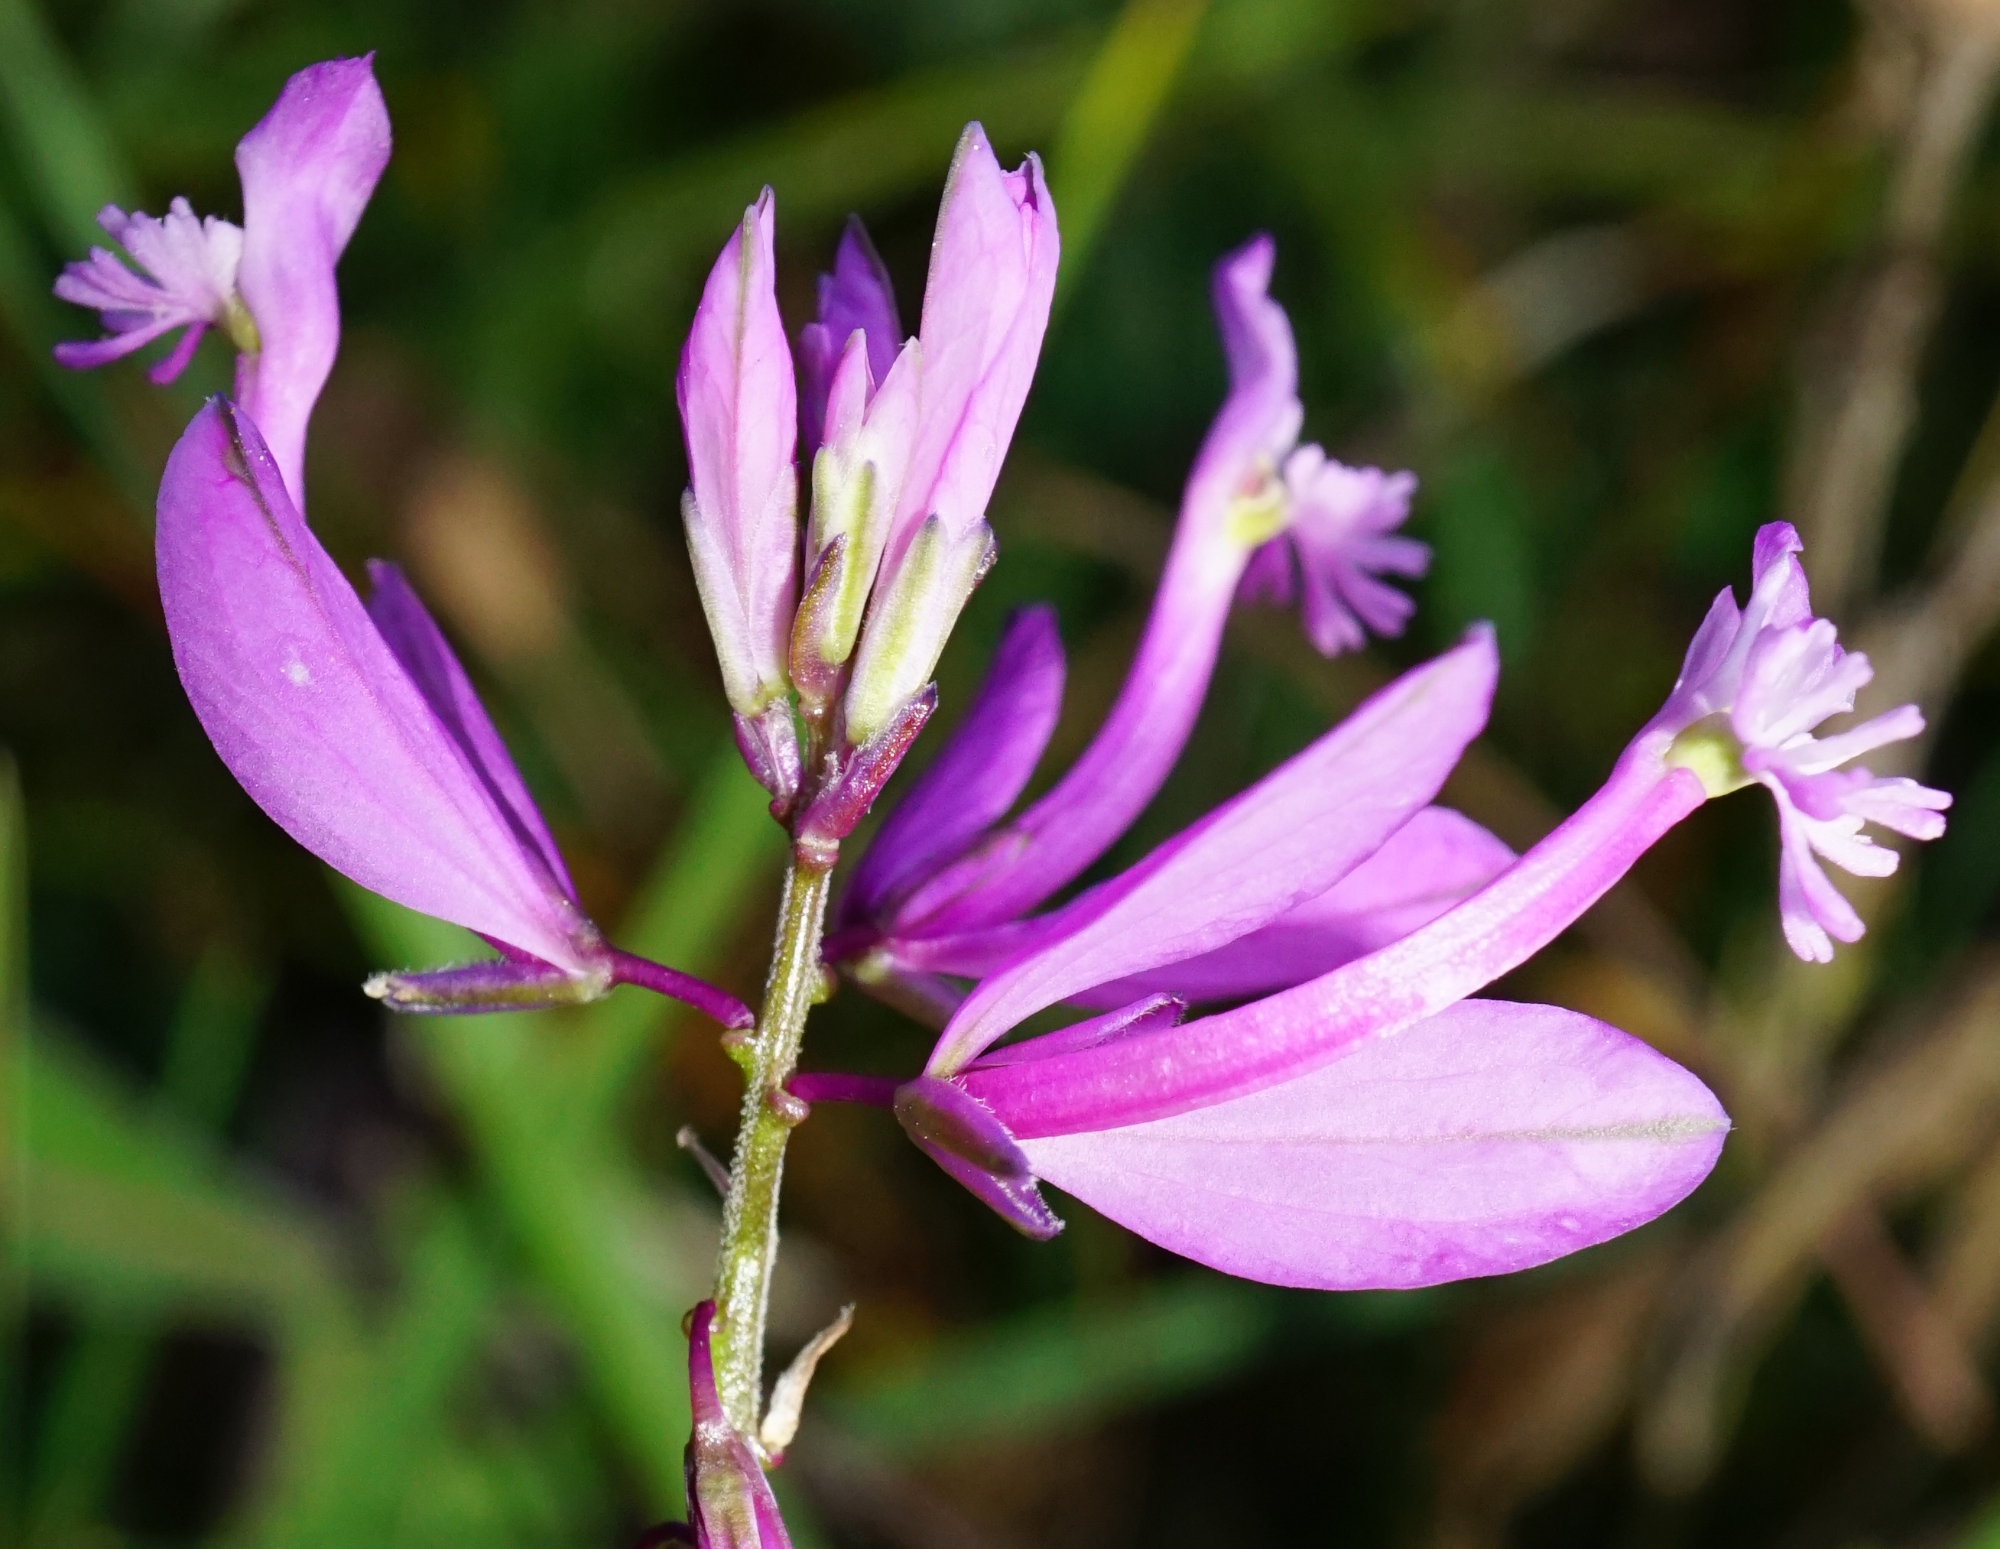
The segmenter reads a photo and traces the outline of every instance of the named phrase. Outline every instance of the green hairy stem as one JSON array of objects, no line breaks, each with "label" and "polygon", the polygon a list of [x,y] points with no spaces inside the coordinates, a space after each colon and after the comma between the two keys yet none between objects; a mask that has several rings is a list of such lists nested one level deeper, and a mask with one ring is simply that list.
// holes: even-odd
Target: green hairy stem
[{"label": "green hairy stem", "polygon": [[716,1278],[717,1318],[712,1349],[718,1390],[730,1419],[744,1437],[757,1437],[761,1404],[761,1369],[771,1273],[778,1248],[778,1207],[786,1142],[806,1110],[782,1089],[797,1063],[807,1015],[821,994],[820,944],[830,889],[831,857],[823,863],[794,856],[787,872],[764,1001],[753,1037],[731,1046],[746,1075],[746,1091],[730,1174]]}]

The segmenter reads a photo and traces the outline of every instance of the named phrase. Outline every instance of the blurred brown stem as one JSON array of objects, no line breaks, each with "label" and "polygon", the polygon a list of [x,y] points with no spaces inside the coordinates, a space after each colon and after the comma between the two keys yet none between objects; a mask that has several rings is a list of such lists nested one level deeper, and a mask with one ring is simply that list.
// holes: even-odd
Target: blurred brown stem
[{"label": "blurred brown stem", "polygon": [[1792,518],[1807,538],[1819,611],[1837,618],[1846,615],[1873,585],[1895,475],[1915,417],[1917,368],[1936,319],[1941,291],[1936,255],[1941,232],[1989,106],[2000,67],[2000,31],[1978,7],[1940,5],[1928,20],[1927,61],[1896,151],[1883,215],[1879,257],[1859,293],[1828,399],[1807,408],[1810,428],[1799,437],[1790,503]]},{"label": "blurred brown stem", "polygon": [[1992,1418],[1992,1400],[1964,1339],[1923,1283],[1872,1207],[1849,1212],[1820,1242],[1820,1255],[1853,1314],[1860,1333],[1895,1388],[1900,1409],[1930,1445],[1944,1453],[1960,1451],[1984,1430]]}]

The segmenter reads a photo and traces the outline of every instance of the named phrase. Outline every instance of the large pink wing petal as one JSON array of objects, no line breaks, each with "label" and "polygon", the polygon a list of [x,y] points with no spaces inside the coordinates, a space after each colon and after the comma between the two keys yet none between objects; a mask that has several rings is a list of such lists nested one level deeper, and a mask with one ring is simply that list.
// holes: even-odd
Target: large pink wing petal
[{"label": "large pink wing petal", "polygon": [[377,559],[368,564],[374,587],[366,607],[377,629],[514,828],[516,839],[529,853],[538,856],[564,894],[575,902],[575,891],[559,851],[510,754],[449,643],[398,566]]},{"label": "large pink wing petal", "polygon": [[358,597],[292,505],[256,426],[230,405],[216,400],[199,412],[168,461],[158,507],[156,563],[175,661],[192,705],[223,761],[257,803],[304,847],[366,888],[564,967],[583,967],[566,925],[574,913],[518,844],[500,810],[372,623]]},{"label": "large pink wing petal", "polygon": [[1428,804],[1485,720],[1498,670],[1491,630],[1481,628],[1460,646],[1388,685],[1312,746],[1117,878],[1051,916],[1045,945],[982,981],[942,1034],[928,1069],[934,1075],[957,1070],[1030,1015],[1090,987],[1214,950],[1324,892]]},{"label": "large pink wing petal", "polygon": [[1327,891],[1293,908],[1262,928],[1202,956],[1096,987],[1074,998],[1079,1005],[1108,1009],[1126,1006],[1151,994],[1166,993],[1189,1003],[1241,999],[1301,983],[1403,937],[1491,881],[1515,861],[1514,851],[1482,827],[1450,808],[1432,806],[1417,813],[1376,851]]},{"label": "large pink wing petal", "polygon": [[1617,1028],[1557,1007],[1468,1000],[1392,1036],[1365,1040],[1343,1057],[1303,1077],[1182,1115],[1123,1128],[1021,1141],[1037,1175],[1156,1243],[1227,1273],[1276,1284],[1325,1289],[1407,1288],[1524,1269],[1619,1235],[1663,1213],[1702,1182],[1720,1153],[1729,1120],[1712,1094],[1691,1074]]}]

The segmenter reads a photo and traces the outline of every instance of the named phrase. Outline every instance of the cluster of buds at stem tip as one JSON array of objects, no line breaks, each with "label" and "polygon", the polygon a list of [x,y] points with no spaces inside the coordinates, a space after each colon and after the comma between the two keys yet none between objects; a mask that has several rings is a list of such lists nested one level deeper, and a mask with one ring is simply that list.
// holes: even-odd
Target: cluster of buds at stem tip
[{"label": "cluster of buds at stem tip", "polygon": [[[773,197],[767,189],[749,209],[709,274],[676,379],[692,483],[682,503],[692,562],[746,764],[771,794],[773,815],[789,825],[802,858],[827,865],[927,721],[936,703],[930,677],[955,621],[996,554],[985,511],[1033,375],[1053,295],[1058,249],[1055,213],[1036,157],[1006,172],[976,123],[961,137],[941,203],[918,334],[905,340],[889,276],[859,223],[851,222],[819,291],[818,317],[801,331],[796,368],[776,302]],[[797,454],[801,431],[810,463],[808,520],[800,524]]]}]

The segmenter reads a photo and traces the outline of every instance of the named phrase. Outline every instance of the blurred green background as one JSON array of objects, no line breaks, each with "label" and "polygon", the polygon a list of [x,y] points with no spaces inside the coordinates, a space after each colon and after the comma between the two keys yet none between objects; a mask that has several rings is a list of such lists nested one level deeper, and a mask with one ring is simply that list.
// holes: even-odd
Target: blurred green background
[{"label": "blurred green background", "polygon": [[[1704,810],[1555,949],[1501,988],[1605,1015],[1702,1072],[1738,1122],[1715,1179],[1655,1227],[1530,1275],[1403,1296],[1286,1294],[1197,1272],[1063,1200],[1070,1230],[1046,1247],[1014,1239],[872,1112],[822,1109],[794,1141],[776,1335],[793,1346],[852,1298],[856,1330],[826,1366],[781,1488],[802,1546],[1621,1545],[2000,1546],[2000,971],[1992,948],[2000,881],[2000,160],[1988,122],[2000,44],[1992,0],[1132,0],[1124,6],[1056,0],[0,0],[0,1061],[6,1246],[0,1533],[22,1545],[614,1546],[679,1505],[685,1309],[705,1291],[718,1210],[676,1129],[727,1145],[738,1086],[710,1025],[629,989],[580,1014],[387,1023],[358,987],[371,967],[447,960],[454,934],[346,888],[262,818],[210,753],[174,680],[150,577],[150,492],[173,436],[228,368],[218,343],[165,393],[130,363],[77,377],[48,354],[95,323],[47,295],[104,202],[239,214],[230,150],[298,66],[374,49],[397,154],[342,267],[347,333],[308,458],[315,524],[342,563],[400,558],[453,632],[560,836],[588,905],[621,942],[753,994],[763,965],[782,844],[735,757],[675,514],[684,479],[671,369],[706,264],[761,183],[777,189],[783,305],[796,326],[850,209],[870,220],[913,323],[940,180],[959,126],[980,117],[1005,157],[1043,150],[1064,226],[1060,309],[994,515],[1003,555],[945,656],[941,726],[963,705],[1010,605],[1055,600],[1071,655],[1070,698],[1044,780],[1082,745],[1124,673],[1189,459],[1223,386],[1205,293],[1208,265],[1255,229],[1280,239],[1276,289],[1298,327],[1310,433],[1342,457],[1418,471],[1416,531],[1437,548],[1411,639],[1323,664],[1283,615],[1241,614],[1189,754],[1117,863],[1294,751],[1392,670],[1491,617],[1508,666],[1493,726],[1446,794],[1519,846],[1589,791],[1666,689],[1708,597],[1746,579],[1750,534],[1779,514],[1801,524],[1820,601],[1934,727],[1907,767],[1959,793],[1950,833],[1889,885],[1846,884],[1875,929],[1832,968],[1801,971],[1778,942],[1772,814],[1749,795]],[[807,1065],[908,1070],[928,1038],[848,989],[813,1019]]]}]

